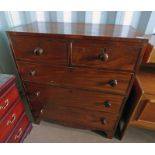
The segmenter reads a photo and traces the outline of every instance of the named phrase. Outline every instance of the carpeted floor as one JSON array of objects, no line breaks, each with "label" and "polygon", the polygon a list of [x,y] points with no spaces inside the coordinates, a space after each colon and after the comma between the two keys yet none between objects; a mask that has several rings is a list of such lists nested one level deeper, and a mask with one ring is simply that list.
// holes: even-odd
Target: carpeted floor
[{"label": "carpeted floor", "polygon": [[147,130],[130,127],[126,132],[125,136],[124,136],[123,140],[120,141],[120,140],[114,138],[112,139],[108,139],[94,132],[87,130],[85,130],[70,128],[59,125],[54,124],[42,121],[40,125],[33,125],[33,128],[30,134],[25,140],[24,142],[27,143],[107,143],[105,142],[112,143],[152,143],[150,142],[154,143],[155,141],[155,132]]}]

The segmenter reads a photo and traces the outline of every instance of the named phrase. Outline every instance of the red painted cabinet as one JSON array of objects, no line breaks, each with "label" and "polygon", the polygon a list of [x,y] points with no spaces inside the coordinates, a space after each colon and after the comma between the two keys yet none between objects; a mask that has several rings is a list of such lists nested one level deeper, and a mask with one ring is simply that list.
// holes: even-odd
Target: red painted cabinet
[{"label": "red painted cabinet", "polygon": [[22,118],[19,122],[19,123],[14,131],[12,135],[8,141],[10,143],[15,143],[19,141],[22,137],[24,135],[24,131],[25,131],[29,123],[29,120],[26,114],[24,114],[23,113]]},{"label": "red painted cabinet", "polygon": [[13,75],[1,74],[0,75],[0,141],[1,143],[6,142],[21,142],[22,138],[23,135],[27,133],[28,134],[30,130],[28,131],[27,131],[30,127],[31,126],[32,127],[31,123],[25,112],[24,105],[19,95],[19,93],[15,83],[15,78]]}]

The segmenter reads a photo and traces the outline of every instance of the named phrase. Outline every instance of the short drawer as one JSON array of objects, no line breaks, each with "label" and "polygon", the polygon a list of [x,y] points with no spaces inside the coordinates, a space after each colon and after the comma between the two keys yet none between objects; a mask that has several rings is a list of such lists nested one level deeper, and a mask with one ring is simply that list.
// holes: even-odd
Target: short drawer
[{"label": "short drawer", "polygon": [[66,65],[67,63],[67,44],[65,40],[62,40],[51,38],[40,36],[31,36],[27,35],[23,36],[21,35],[19,36],[10,36],[11,40],[14,54],[17,59],[19,59],[31,61],[44,62],[53,64]]},{"label": "short drawer", "polygon": [[123,44],[125,43],[117,42],[117,43],[112,41],[110,42],[102,42],[88,41],[85,40],[81,41],[73,41],[72,46],[72,56],[71,61],[73,66],[82,66],[98,68],[113,69],[122,70],[133,71],[137,62],[138,58],[141,49],[140,47],[128,46]]},{"label": "short drawer", "polygon": [[29,123],[29,119],[26,114],[24,114],[22,119],[15,130],[12,135],[7,142],[10,143],[16,143],[20,142],[20,138],[21,139],[23,135],[26,130],[27,126],[28,128]]},{"label": "short drawer", "polygon": [[4,114],[9,110],[12,105],[17,99],[19,96],[18,90],[16,86],[16,84],[14,84],[9,88],[8,89],[1,97],[0,95],[0,120]]},{"label": "short drawer", "polygon": [[101,111],[110,112],[116,114],[118,114],[121,106],[123,102],[124,96],[108,94],[100,93],[98,92],[81,90],[61,88],[59,87],[49,86],[41,84],[37,84],[26,82],[24,84],[26,91],[26,93],[29,99],[31,107],[34,111],[40,111],[45,104],[59,105],[68,107],[79,108],[87,110]]},{"label": "short drawer", "polygon": [[58,67],[54,67],[49,65],[33,63],[28,63],[20,62],[18,61],[17,63],[22,79],[26,81],[30,81],[34,82],[47,84],[61,86],[86,89],[102,91],[119,93],[120,94],[125,94],[128,89],[128,87],[132,74],[128,73],[124,73],[105,71],[97,70],[81,68],[76,68]]},{"label": "short drawer", "polygon": [[24,110],[24,107],[22,102],[20,101],[19,100],[17,104],[15,104],[15,105],[3,120],[0,121],[0,142],[3,142],[7,137],[10,133],[10,132],[15,126],[15,125],[19,119]]},{"label": "short drawer", "polygon": [[118,116],[114,115],[108,113],[92,111],[87,111],[76,108],[75,109],[73,108],[59,106],[51,105],[47,105],[47,107],[46,107],[42,117],[44,120],[48,120],[65,125],[78,128],[82,128],[96,130],[102,130],[104,131],[113,130],[114,127],[116,123],[117,117]]}]

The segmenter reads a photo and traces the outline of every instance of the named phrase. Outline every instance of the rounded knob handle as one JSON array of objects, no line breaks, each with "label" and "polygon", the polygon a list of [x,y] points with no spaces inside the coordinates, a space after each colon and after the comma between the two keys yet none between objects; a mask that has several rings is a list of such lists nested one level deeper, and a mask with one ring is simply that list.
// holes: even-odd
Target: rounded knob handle
[{"label": "rounded knob handle", "polygon": [[34,52],[34,54],[38,55],[38,56],[42,54],[43,53],[43,49],[38,47],[39,48],[35,48],[33,52]]},{"label": "rounded knob handle", "polygon": [[109,56],[108,55],[106,52],[106,49],[102,49],[98,57],[101,61],[107,61]]},{"label": "rounded knob handle", "polygon": [[117,86],[118,82],[117,80],[111,80],[108,82],[110,86],[114,87]]},{"label": "rounded knob handle", "polygon": [[107,107],[111,107],[111,102],[107,100],[107,101],[104,102],[104,106]]},{"label": "rounded knob handle", "polygon": [[30,76],[34,76],[36,73],[36,71],[34,70],[30,71],[29,74]]},{"label": "rounded knob handle", "polygon": [[107,124],[107,119],[103,117],[103,118],[100,119],[101,123],[103,124]]},{"label": "rounded knob handle", "polygon": [[40,112],[42,115],[44,113],[44,109],[41,109]]},{"label": "rounded knob handle", "polygon": [[36,91],[35,94],[38,98],[40,95],[40,91]]}]

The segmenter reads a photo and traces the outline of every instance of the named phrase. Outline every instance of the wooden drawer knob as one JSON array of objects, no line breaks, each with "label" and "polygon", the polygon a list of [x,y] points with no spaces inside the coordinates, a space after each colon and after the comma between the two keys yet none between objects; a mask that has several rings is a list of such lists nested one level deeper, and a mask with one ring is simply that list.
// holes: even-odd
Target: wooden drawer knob
[{"label": "wooden drawer knob", "polygon": [[105,49],[101,49],[101,51],[98,57],[99,59],[100,60],[105,62],[106,61],[107,61],[109,56],[108,55],[105,51],[107,50]]},{"label": "wooden drawer knob", "polygon": [[34,76],[36,73],[36,71],[35,70],[31,70],[29,73],[30,76]]},{"label": "wooden drawer knob", "polygon": [[108,108],[109,107],[111,107],[111,102],[107,100],[107,101],[104,102],[104,106]]},{"label": "wooden drawer knob", "polygon": [[39,55],[38,56],[43,54],[43,49],[38,47],[39,48],[35,48],[33,52],[35,55]]},{"label": "wooden drawer knob", "polygon": [[107,124],[107,119],[105,118],[103,116],[100,120],[102,124]]},{"label": "wooden drawer knob", "polygon": [[39,97],[40,95],[40,91],[36,91],[35,94],[35,96]]},{"label": "wooden drawer knob", "polygon": [[108,83],[109,85],[113,87],[117,86],[118,82],[117,80],[110,80]]}]

